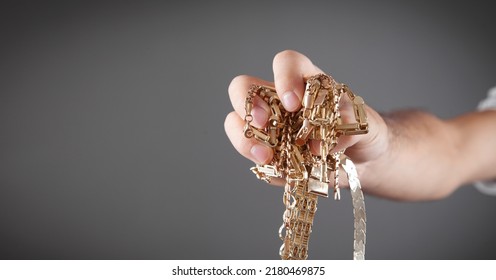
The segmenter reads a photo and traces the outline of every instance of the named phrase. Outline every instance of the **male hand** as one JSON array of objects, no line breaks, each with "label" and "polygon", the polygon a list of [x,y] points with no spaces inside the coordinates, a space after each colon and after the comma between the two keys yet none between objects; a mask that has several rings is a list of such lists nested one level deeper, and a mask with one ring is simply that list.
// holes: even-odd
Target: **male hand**
[{"label": "male hand", "polygon": [[[273,62],[274,82],[265,81],[255,77],[247,76],[239,76],[233,79],[228,89],[231,102],[234,109],[225,119],[225,130],[234,147],[241,155],[258,164],[266,164],[270,162],[273,156],[272,149],[253,138],[246,138],[243,133],[245,110],[245,102],[249,89],[252,84],[275,86],[278,95],[286,111],[294,112],[301,108],[301,102],[305,89],[304,77],[309,77],[323,72],[304,55],[294,51],[282,51],[275,56]],[[369,107],[365,106],[369,124],[369,133],[364,135],[344,136],[339,138],[335,151],[346,149],[346,154],[355,162],[364,186],[376,184],[376,176],[367,176],[367,166],[373,165],[376,160],[388,149],[388,133],[386,124],[380,115]],[[265,127],[269,116],[270,107],[258,97],[254,101],[254,106],[252,110],[253,120],[252,124],[257,127]],[[355,121],[352,105],[346,96],[342,96],[341,114],[345,123]],[[312,152],[319,153],[319,142],[315,141],[311,143]],[[275,184],[282,185],[284,180],[274,180]]]}]

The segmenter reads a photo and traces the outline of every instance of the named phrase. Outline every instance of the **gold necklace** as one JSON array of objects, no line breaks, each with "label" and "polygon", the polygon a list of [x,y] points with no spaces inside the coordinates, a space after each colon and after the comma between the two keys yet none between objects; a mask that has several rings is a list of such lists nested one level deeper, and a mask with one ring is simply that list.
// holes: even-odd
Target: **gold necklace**
[{"label": "gold necklace", "polygon": [[[354,212],[354,259],[364,259],[366,235],[366,215],[363,195],[355,166],[351,160],[343,154],[346,151],[330,152],[337,145],[340,135],[354,135],[368,133],[368,126],[363,99],[352,92],[346,85],[337,83],[331,76],[319,74],[305,80],[306,86],[301,109],[296,112],[287,112],[282,105],[274,88],[266,86],[254,85],[250,88],[245,103],[246,110],[244,132],[245,137],[254,138],[272,148],[274,156],[271,162],[265,165],[257,165],[251,169],[259,179],[270,182],[271,178],[285,178],[283,201],[285,208],[282,225],[279,230],[279,235],[283,242],[279,253],[282,259],[302,260],[308,258],[308,243],[317,207],[318,196],[328,197],[329,184],[333,185],[335,201],[340,199],[339,176],[341,166],[347,175],[351,193]],[[250,124],[253,120],[252,111],[255,96],[262,98],[269,106],[271,110],[267,127],[257,128]],[[340,99],[345,94],[352,101],[356,123],[343,124],[339,110]],[[320,155],[314,155],[310,150],[309,140],[320,140]]]}]

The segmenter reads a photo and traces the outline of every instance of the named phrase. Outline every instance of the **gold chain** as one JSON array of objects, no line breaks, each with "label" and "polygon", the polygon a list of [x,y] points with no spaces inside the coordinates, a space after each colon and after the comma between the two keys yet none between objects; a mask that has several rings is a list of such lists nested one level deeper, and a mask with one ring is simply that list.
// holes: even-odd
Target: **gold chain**
[{"label": "gold chain", "polygon": [[[306,259],[308,255],[308,243],[317,207],[318,196],[328,197],[329,183],[333,186],[335,199],[340,200],[339,177],[340,165],[346,170],[352,193],[355,221],[354,259],[363,259],[365,247],[365,207],[359,181],[353,163],[344,155],[344,151],[331,152],[336,146],[340,135],[352,135],[368,133],[368,126],[363,99],[352,92],[346,85],[337,83],[331,76],[320,74],[306,79],[306,87],[301,109],[297,112],[287,112],[282,105],[274,88],[266,86],[254,85],[250,88],[245,103],[246,111],[244,133],[245,137],[254,138],[272,148],[275,155],[269,164],[256,166],[251,169],[259,179],[269,182],[272,177],[285,178],[286,182],[284,190],[283,201],[285,208],[282,225],[279,230],[279,235],[283,242],[280,251],[281,259]],[[267,127],[257,128],[251,125],[253,118],[251,112],[256,95],[269,105],[271,111]],[[345,93],[353,104],[356,123],[343,124],[339,109],[340,99]],[[320,141],[320,156],[311,153],[309,140]]]}]

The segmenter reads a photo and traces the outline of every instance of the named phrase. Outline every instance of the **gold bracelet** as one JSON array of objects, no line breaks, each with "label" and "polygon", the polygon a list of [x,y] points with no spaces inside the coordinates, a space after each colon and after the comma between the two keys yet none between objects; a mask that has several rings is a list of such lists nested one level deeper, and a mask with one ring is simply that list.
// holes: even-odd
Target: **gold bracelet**
[{"label": "gold bracelet", "polygon": [[[331,152],[341,135],[352,135],[368,133],[368,126],[363,99],[352,92],[346,85],[337,83],[329,75],[319,74],[306,79],[306,87],[301,110],[294,112],[287,112],[282,105],[274,88],[266,86],[254,85],[250,88],[245,103],[245,124],[243,134],[248,138],[254,138],[272,148],[275,155],[269,165],[256,165],[251,169],[259,179],[270,182],[271,178],[285,178],[286,182],[284,190],[283,201],[285,208],[282,225],[279,230],[279,235],[283,242],[279,252],[282,259],[302,260],[308,258],[308,243],[317,207],[318,196],[328,197],[329,184],[333,184],[335,201],[340,199],[339,178],[340,166],[344,169],[348,177],[352,198],[354,213],[354,259],[364,259],[366,231],[366,217],[364,199],[356,169],[352,161],[344,155],[344,150],[337,152]],[[257,128],[250,124],[253,120],[252,111],[255,96],[258,96],[270,106],[271,111],[267,127]],[[339,111],[340,98],[345,93],[352,102],[356,122],[344,124]],[[320,155],[314,155],[310,150],[309,140],[320,140]]]}]

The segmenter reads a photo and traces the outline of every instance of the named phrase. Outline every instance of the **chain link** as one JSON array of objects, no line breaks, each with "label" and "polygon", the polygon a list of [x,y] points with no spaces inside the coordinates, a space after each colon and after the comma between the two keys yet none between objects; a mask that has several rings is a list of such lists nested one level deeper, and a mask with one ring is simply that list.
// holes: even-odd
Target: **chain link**
[{"label": "chain link", "polygon": [[[345,169],[350,185],[353,203],[355,222],[354,245],[354,259],[363,259],[365,248],[365,206],[360,184],[353,164],[349,158],[344,158],[344,151],[331,152],[336,146],[341,135],[354,135],[368,133],[368,126],[363,99],[352,92],[346,85],[337,83],[331,76],[320,74],[307,79],[301,110],[293,113],[285,111],[273,87],[252,85],[245,100],[245,124],[243,134],[248,138],[254,138],[273,149],[274,157],[269,164],[256,166],[251,169],[259,179],[270,182],[272,178],[285,178],[286,182],[284,190],[283,201],[285,208],[283,215],[283,223],[279,230],[279,236],[283,242],[279,252],[282,259],[306,259],[308,255],[308,244],[317,207],[318,196],[328,197],[328,190],[330,183],[334,190],[334,199],[340,200],[339,177],[340,165]],[[269,105],[271,113],[266,127],[258,128],[251,125],[253,104],[257,95]],[[340,100],[345,93],[352,103],[356,122],[343,124],[339,110]],[[315,155],[310,151],[310,140],[320,141],[320,155]]]}]

